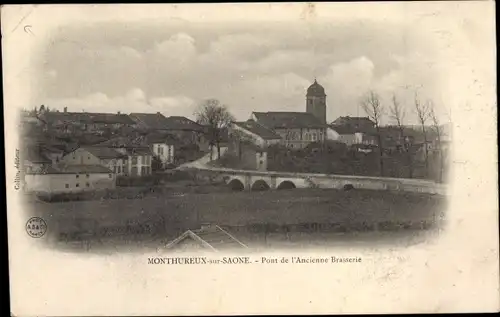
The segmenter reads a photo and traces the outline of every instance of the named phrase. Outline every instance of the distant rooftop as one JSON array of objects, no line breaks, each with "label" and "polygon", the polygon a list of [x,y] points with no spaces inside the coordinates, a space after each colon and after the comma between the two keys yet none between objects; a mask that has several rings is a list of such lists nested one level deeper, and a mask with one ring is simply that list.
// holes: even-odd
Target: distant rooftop
[{"label": "distant rooftop", "polygon": [[167,118],[160,113],[156,113],[131,113],[130,116],[133,120],[146,126],[147,128],[160,130],[167,129],[168,124],[167,119]]},{"label": "distant rooftop", "polygon": [[324,124],[316,117],[313,114],[304,112],[252,112],[258,123],[272,129],[278,129],[301,128],[325,128],[328,127]]},{"label": "distant rooftop", "polygon": [[47,122],[52,123],[59,121],[67,122],[94,123],[117,124],[134,124],[134,122],[127,114],[103,113],[77,112],[65,112],[49,111],[51,112],[46,112],[40,115],[40,118]]},{"label": "distant rooftop", "polygon": [[89,152],[96,157],[102,159],[110,159],[126,157],[125,155],[112,148],[105,147],[99,146],[85,146],[81,148]]},{"label": "distant rooftop", "polygon": [[242,128],[249,131],[254,134],[257,135],[266,140],[270,140],[281,139],[281,136],[276,133],[272,130],[258,123],[253,120],[246,120],[248,121],[240,122],[234,122],[233,124]]},{"label": "distant rooftop", "polygon": [[141,123],[150,129],[157,130],[180,130],[199,131],[203,131],[203,127],[199,124],[185,117],[179,116],[174,116],[166,117],[158,112],[156,113],[131,113],[130,117],[137,122]]}]

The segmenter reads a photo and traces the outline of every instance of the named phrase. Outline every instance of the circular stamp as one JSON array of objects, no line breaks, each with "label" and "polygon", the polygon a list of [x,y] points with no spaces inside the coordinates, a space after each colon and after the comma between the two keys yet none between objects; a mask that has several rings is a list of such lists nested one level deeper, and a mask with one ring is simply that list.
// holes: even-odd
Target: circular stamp
[{"label": "circular stamp", "polygon": [[26,230],[29,236],[33,238],[39,238],[43,236],[46,232],[47,230],[47,226],[46,221],[39,217],[33,217],[28,220],[28,221],[26,225]]}]

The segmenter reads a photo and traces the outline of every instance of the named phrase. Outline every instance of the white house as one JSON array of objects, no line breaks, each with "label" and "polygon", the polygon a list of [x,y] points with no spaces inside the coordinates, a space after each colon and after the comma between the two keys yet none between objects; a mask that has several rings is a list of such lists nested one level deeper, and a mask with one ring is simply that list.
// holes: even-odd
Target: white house
[{"label": "white house", "polygon": [[355,144],[372,145],[376,145],[377,143],[376,138],[372,134],[363,132],[343,126],[332,126],[327,129],[327,140],[333,140],[338,141],[346,144],[350,146]]},{"label": "white house", "polygon": [[96,190],[111,189],[116,187],[116,177],[111,170],[99,165],[69,165],[56,168],[50,166],[42,171],[32,172],[26,172],[25,177],[24,190],[30,192],[44,193],[48,194],[69,193],[73,193]]},{"label": "white house", "polygon": [[144,142],[148,144],[152,151],[154,156],[158,157],[162,163],[163,166],[174,163],[175,157],[175,145],[178,145],[179,143],[175,136],[167,133],[152,132],[144,138]]},{"label": "white house", "polygon": [[141,143],[141,140],[131,140],[126,137],[118,137],[95,145],[94,147],[102,147],[111,149],[118,152],[127,157],[126,164],[124,165],[125,171],[121,174],[133,177],[151,175],[152,173],[152,166],[151,168],[153,154],[149,146]]}]

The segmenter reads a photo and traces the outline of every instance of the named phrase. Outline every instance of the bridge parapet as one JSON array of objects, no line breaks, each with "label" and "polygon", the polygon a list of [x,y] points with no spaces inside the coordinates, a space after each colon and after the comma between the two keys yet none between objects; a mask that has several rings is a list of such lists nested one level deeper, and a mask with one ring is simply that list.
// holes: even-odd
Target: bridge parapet
[{"label": "bridge parapet", "polygon": [[285,181],[292,182],[296,188],[332,188],[341,189],[348,184],[355,188],[377,190],[390,190],[427,193],[446,195],[446,185],[440,184],[427,180],[399,178],[360,176],[329,174],[299,173],[286,172],[238,170],[221,168],[200,169],[207,172],[216,173],[225,177],[228,183],[232,180],[239,180],[243,185],[245,190],[249,190],[257,180],[262,180],[266,182],[269,188],[274,189],[278,188],[280,184]]}]

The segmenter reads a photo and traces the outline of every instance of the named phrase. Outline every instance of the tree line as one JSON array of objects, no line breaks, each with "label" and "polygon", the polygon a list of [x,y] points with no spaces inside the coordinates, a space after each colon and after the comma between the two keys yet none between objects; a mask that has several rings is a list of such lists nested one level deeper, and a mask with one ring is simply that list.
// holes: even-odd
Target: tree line
[{"label": "tree line", "polygon": [[[404,107],[395,94],[392,95],[392,99],[390,105],[385,105],[382,101],[380,95],[373,91],[369,91],[361,100],[360,104],[362,109],[366,114],[374,123],[378,146],[380,176],[384,176],[384,144],[381,131],[381,122],[384,116],[388,116],[397,128],[399,132],[399,140],[403,142],[403,150],[405,154],[409,171],[408,177],[413,179],[414,167],[411,139],[405,133],[405,120],[407,112],[407,107]],[[438,182],[443,182],[444,161],[442,142],[442,130],[441,123],[436,113],[436,107],[431,99],[423,103],[415,92],[413,106],[423,138],[424,163],[425,169],[425,176],[429,176],[429,128],[433,131],[436,137],[436,152],[439,156]]]}]

